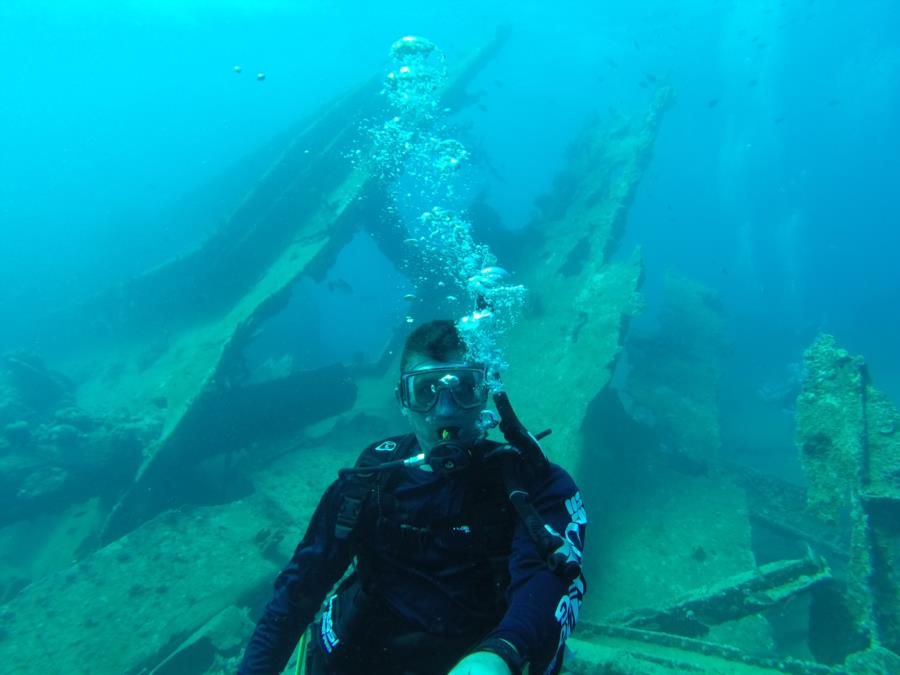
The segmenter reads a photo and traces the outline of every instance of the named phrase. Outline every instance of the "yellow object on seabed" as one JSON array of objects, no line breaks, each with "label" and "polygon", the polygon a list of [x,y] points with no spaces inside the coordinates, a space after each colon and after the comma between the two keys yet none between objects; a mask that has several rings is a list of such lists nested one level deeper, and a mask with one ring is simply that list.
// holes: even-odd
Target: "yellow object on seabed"
[{"label": "yellow object on seabed", "polygon": [[296,675],[306,675],[306,653],[308,641],[309,630],[306,630],[302,635],[299,642],[297,650],[297,658]]}]

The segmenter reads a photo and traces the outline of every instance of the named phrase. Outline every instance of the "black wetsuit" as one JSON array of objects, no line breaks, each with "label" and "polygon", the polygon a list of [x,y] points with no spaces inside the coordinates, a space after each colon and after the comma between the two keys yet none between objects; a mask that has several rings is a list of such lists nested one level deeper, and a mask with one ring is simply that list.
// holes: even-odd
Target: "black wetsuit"
[{"label": "black wetsuit", "polygon": [[[311,631],[307,665],[310,673],[442,675],[485,638],[500,638],[512,644],[529,663],[531,674],[559,672],[565,640],[575,626],[585,587],[583,576],[570,583],[549,569],[506,498],[497,462],[489,462],[447,477],[414,468],[396,469],[372,490],[349,538],[336,536],[336,524],[350,481],[342,476],[325,491],[305,535],[289,563],[276,580],[274,594],[256,628],[245,653],[239,675],[274,675],[282,671],[299,639],[325,600],[322,614]],[[530,485],[531,501],[546,522],[581,552],[586,520],[578,489],[567,471],[552,463],[548,475]],[[374,444],[367,449],[396,447],[402,457],[419,452],[413,435],[406,435]],[[326,596],[356,557],[357,566],[326,601]]]}]

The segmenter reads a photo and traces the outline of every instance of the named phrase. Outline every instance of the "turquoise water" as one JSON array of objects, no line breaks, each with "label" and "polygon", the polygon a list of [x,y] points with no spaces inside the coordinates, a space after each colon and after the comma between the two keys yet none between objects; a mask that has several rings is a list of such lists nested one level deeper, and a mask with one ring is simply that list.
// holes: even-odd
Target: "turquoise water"
[{"label": "turquoise water", "polygon": [[[834,335],[842,348],[864,357],[875,387],[900,402],[899,204],[900,6],[887,0],[860,4],[807,0],[575,3],[504,2],[364,3],[201,1],[113,2],[4,0],[0,9],[0,354],[8,354],[0,382],[0,483],[5,514],[0,525],[0,649],[10,649],[15,602],[40,597],[36,584],[63,590],[73,561],[116,559],[101,531],[147,457],[196,383],[171,384],[190,367],[175,358],[178,331],[235,307],[237,292],[210,299],[183,274],[180,288],[137,293],[129,281],[190,255],[221,231],[284,152],[300,124],[362,85],[370,92],[356,103],[362,116],[321,139],[341,137],[333,174],[368,166],[353,155],[391,117],[381,82],[393,67],[390,46],[403,35],[427,36],[445,55],[448,76],[503,25],[510,36],[447,109],[436,109],[438,140],[453,139],[436,162],[465,157],[465,166],[424,189],[422,171],[394,177],[386,206],[362,212],[359,227],[339,237],[334,257],[302,277],[264,323],[248,327],[246,350],[216,381],[235,391],[205,410],[210,425],[281,399],[285,416],[303,405],[302,430],[358,406],[365,414],[350,425],[350,436],[380,433],[402,419],[379,415],[362,383],[395,355],[394,330],[420,320],[422,298],[438,298],[455,319],[474,311],[466,282],[494,265],[509,269],[509,312],[539,312],[517,293],[529,261],[507,235],[541,223],[540,195],[551,191],[587,118],[613,130],[625,119],[641,118],[664,86],[674,89],[612,259],[626,262],[638,247],[643,257],[643,312],[630,321],[614,380],[631,418],[658,432],[670,411],[656,410],[627,377],[640,378],[648,339],[672,326],[670,272],[702,285],[721,320],[711,401],[718,457],[806,486],[795,443],[796,398],[804,379],[803,352],[821,332]],[[230,475],[232,462],[250,474],[289,454],[277,448],[297,430],[252,419],[212,434],[200,424],[183,432],[199,448],[193,470],[226,477],[168,494],[165,507],[234,504],[263,491],[258,480]],[[438,238],[434,253],[458,256],[424,268],[391,262],[391,251],[405,239],[428,238],[428,229],[397,233],[392,217],[410,222],[435,207],[454,209],[482,241],[454,248]],[[130,663],[131,673],[155,667],[166,654],[162,647]],[[308,201],[323,193],[332,172],[308,178]],[[308,374],[336,364],[342,375],[324,384]],[[783,653],[812,658],[798,640],[784,638]],[[686,450],[662,441],[662,465]],[[123,354],[140,341],[138,368]],[[102,389],[120,387],[121,399],[105,400]],[[224,333],[197,338],[221,348]],[[263,387],[246,396],[234,382]],[[323,458],[318,466],[326,478],[334,468]],[[315,406],[297,387],[315,389]],[[254,614],[257,596],[240,607]],[[325,154],[325,139],[307,155]],[[161,371],[159,391],[146,392]],[[235,659],[233,644],[218,656]],[[140,298],[116,306],[113,297]]]}]

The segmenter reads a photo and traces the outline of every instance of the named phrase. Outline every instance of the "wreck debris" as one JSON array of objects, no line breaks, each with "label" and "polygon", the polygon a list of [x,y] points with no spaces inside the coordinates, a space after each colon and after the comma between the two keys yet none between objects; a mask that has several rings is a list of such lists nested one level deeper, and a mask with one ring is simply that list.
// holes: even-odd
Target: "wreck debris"
[{"label": "wreck debris", "polygon": [[827,675],[835,672],[827,666],[795,659],[757,656],[732,647],[685,637],[609,624],[599,624],[581,621],[577,633],[566,642],[573,655],[566,663],[567,669],[575,675],[621,675],[679,673],[728,673],[732,675],[762,675],[766,673],[790,673],[796,675]]},{"label": "wreck debris", "polygon": [[[147,672],[166,658],[184,640],[231,605],[240,604],[240,595],[258,587],[267,589],[278,567],[265,559],[252,540],[259,521],[272,516],[262,499],[250,499],[213,509],[200,509],[190,514],[166,512],[132,534],[24,588],[0,610],[0,623],[9,633],[9,640],[0,640],[0,658],[7,672],[35,673],[82,672],[109,673]],[[215,640],[230,648],[247,637],[241,632],[235,641]],[[127,645],[127,649],[111,649],[109,645]]]},{"label": "wreck debris", "polygon": [[[118,504],[104,529],[103,541],[113,541],[169,505],[179,474],[165,469],[192,460],[194,448],[178,441],[194,435],[181,432],[180,427],[196,428],[213,422],[203,418],[203,400],[220,395],[240,366],[240,354],[266,319],[278,313],[289,300],[292,285],[302,276],[321,277],[353,235],[367,223],[379,222],[385,201],[384,184],[363,166],[353,166],[347,159],[358,140],[358,122],[378,104],[376,82],[368,82],[336,100],[292,132],[280,157],[256,184],[232,216],[200,250],[132,281],[117,293],[98,298],[93,309],[108,319],[118,332],[115,350],[94,354],[93,372],[105,373],[114,359],[122,363],[114,377],[97,377],[82,387],[98,404],[113,398],[137,410],[152,409],[160,396],[165,397],[165,425],[159,440],[151,447],[132,488]],[[465,64],[459,77],[471,78],[496,52],[508,34],[502,30]],[[168,336],[164,348],[148,366],[139,369],[140,355],[146,350],[147,334]],[[448,91],[463,92],[456,78]],[[347,405],[343,403],[329,412],[338,415]],[[441,100],[450,105],[449,92]]]},{"label": "wreck debris", "polygon": [[530,308],[510,334],[507,359],[511,366],[505,380],[511,391],[542,393],[516,402],[521,418],[537,428],[554,424],[554,435],[547,443],[550,457],[570,468],[577,480],[582,464],[583,440],[579,432],[591,401],[607,385],[629,320],[639,307],[637,292],[643,273],[639,250],[622,262],[609,261],[624,232],[626,212],[646,167],[663,115],[675,96],[669,88],[660,89],[645,116],[624,122],[613,130],[596,118],[589,121],[571,147],[568,166],[554,181],[554,190],[540,201],[541,217],[525,229],[518,282],[530,290]]},{"label": "wreck debris", "polygon": [[776,476],[741,466],[727,465],[727,472],[737,484],[744,489],[747,496],[748,515],[752,524],[777,534],[790,545],[791,555],[799,554],[805,545],[833,561],[847,562],[848,556],[849,538],[843,533],[829,527],[809,512],[806,507],[806,489],[780,479]]},{"label": "wreck debris", "polygon": [[626,346],[630,371],[624,388],[634,407],[655,412],[654,428],[661,440],[660,454],[675,469],[688,474],[705,474],[716,467],[721,446],[717,397],[721,358],[725,347],[725,321],[720,300],[713,290],[671,271],[665,275],[664,304],[660,313],[659,329],[652,334],[630,333]]},{"label": "wreck debris", "polygon": [[848,613],[848,631],[855,631],[874,648],[882,646],[900,653],[900,527],[900,437],[888,431],[897,425],[900,415],[883,394],[874,388],[864,360],[838,347],[834,336],[822,335],[804,352],[806,378],[797,401],[797,443],[801,452],[801,463],[809,481],[808,500],[811,511],[836,527],[848,527],[850,534],[850,554],[844,599]]},{"label": "wreck debris", "polygon": [[0,368],[4,371],[10,386],[23,404],[41,413],[56,407],[70,400],[74,387],[71,381],[61,374],[47,368],[40,357],[24,350],[17,350],[4,354],[0,362]]},{"label": "wreck debris", "polygon": [[824,560],[810,551],[804,559],[773,562],[751,571],[722,580],[688,594],[667,607],[658,609],[632,610],[608,617],[607,623],[689,637],[699,637],[707,635],[711,626],[737,619],[766,610],[831,577],[830,571]]},{"label": "wreck debris", "polygon": [[19,520],[63,511],[73,503],[97,496],[111,500],[128,485],[141,461],[144,448],[159,435],[159,420],[153,415],[134,417],[120,411],[107,410],[90,413],[78,406],[73,384],[63,375],[47,368],[39,358],[21,351],[6,354],[0,362],[0,519],[0,527]]}]

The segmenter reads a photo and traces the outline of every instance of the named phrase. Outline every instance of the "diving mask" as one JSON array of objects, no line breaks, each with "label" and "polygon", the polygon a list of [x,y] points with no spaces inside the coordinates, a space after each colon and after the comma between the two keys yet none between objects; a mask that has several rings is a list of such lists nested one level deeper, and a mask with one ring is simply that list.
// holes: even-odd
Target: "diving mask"
[{"label": "diving mask", "polygon": [[435,407],[441,391],[447,391],[459,409],[468,410],[482,407],[487,403],[488,387],[486,381],[486,370],[482,367],[452,366],[409,371],[402,374],[398,391],[401,404],[413,412],[426,413]]}]

